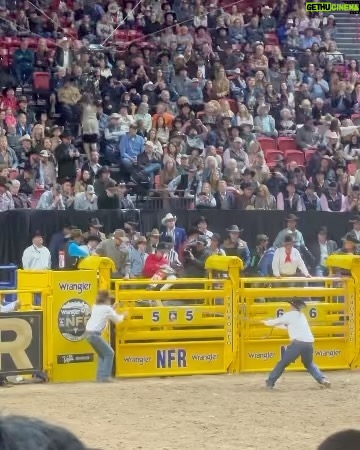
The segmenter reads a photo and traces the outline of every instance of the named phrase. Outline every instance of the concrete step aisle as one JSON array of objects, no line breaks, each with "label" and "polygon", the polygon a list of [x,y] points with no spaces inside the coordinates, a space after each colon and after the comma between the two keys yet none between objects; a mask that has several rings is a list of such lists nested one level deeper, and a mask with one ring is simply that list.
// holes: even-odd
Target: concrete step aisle
[{"label": "concrete step aisle", "polygon": [[356,15],[349,14],[348,12],[337,12],[334,14],[337,27],[337,36],[336,41],[338,50],[345,54],[345,59],[349,60],[351,59],[360,60],[360,16]]}]

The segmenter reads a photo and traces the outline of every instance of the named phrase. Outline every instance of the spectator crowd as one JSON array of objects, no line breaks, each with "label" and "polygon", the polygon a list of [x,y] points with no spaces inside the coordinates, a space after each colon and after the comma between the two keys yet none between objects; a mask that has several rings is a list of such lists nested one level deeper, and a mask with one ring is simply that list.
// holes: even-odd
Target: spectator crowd
[{"label": "spectator crowd", "polygon": [[335,16],[306,13],[304,1],[277,1],[271,6],[262,0],[250,4],[242,2],[189,0],[124,2],[102,0],[74,1],[27,0],[15,3],[8,1],[0,3],[1,81],[3,90],[0,106],[0,211],[28,208],[47,210],[81,210],[146,208],[196,208],[284,210],[290,213],[307,210],[360,212],[359,128],[360,120],[360,76],[358,60],[347,60],[336,48],[337,30]]}]

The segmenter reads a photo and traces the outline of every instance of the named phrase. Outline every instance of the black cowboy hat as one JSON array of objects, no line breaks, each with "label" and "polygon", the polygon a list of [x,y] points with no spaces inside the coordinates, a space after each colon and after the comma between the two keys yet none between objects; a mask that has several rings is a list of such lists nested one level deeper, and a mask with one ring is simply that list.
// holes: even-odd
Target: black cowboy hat
[{"label": "black cowboy hat", "polygon": [[306,303],[303,299],[295,297],[288,302],[292,305],[292,306],[298,310],[303,309],[301,308],[306,308]]},{"label": "black cowboy hat", "polygon": [[98,218],[94,217],[96,218],[91,218],[89,222],[89,226],[96,228],[102,228],[103,226],[100,222]]},{"label": "black cowboy hat", "polygon": [[173,11],[167,11],[163,13],[165,19],[167,17],[165,16],[172,15],[174,20],[175,22],[177,18],[177,17],[175,12]]},{"label": "black cowboy hat", "polygon": [[328,232],[328,230],[326,226],[321,226],[318,230],[318,234],[327,234]]},{"label": "black cowboy hat", "polygon": [[170,59],[171,57],[171,53],[169,52],[170,51],[165,49],[165,50],[160,51],[157,56],[157,61],[160,62],[163,57],[166,56]]},{"label": "black cowboy hat", "polygon": [[226,30],[224,31],[228,32],[228,27],[224,26],[220,26],[216,28],[216,32],[220,32],[222,30]]},{"label": "black cowboy hat", "polygon": [[195,32],[197,32],[202,29],[206,31],[207,31],[207,27],[201,25],[199,26],[195,29]]},{"label": "black cowboy hat", "polygon": [[299,219],[298,217],[293,214],[289,214],[285,219],[285,221],[298,221]]},{"label": "black cowboy hat", "polygon": [[237,226],[239,225],[231,225],[230,228],[227,228],[226,231],[230,233],[233,232],[239,233],[239,234],[243,232],[243,229],[241,229]]},{"label": "black cowboy hat", "polygon": [[66,138],[72,138],[73,136],[73,135],[70,130],[64,130],[60,136],[61,139]]}]

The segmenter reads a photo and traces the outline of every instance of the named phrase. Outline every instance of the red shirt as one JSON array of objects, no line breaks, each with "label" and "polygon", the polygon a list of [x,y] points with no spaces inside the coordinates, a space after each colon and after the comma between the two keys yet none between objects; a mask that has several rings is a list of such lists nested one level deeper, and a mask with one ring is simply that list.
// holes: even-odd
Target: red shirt
[{"label": "red shirt", "polygon": [[170,264],[169,263],[166,257],[167,256],[161,256],[159,259],[159,256],[155,254],[150,254],[146,259],[143,270],[143,275],[147,278],[151,278],[159,271],[162,266]]},{"label": "red shirt", "polygon": [[4,109],[11,108],[13,112],[15,112],[17,108],[17,101],[16,97],[8,97],[6,96],[2,98],[2,108]]}]

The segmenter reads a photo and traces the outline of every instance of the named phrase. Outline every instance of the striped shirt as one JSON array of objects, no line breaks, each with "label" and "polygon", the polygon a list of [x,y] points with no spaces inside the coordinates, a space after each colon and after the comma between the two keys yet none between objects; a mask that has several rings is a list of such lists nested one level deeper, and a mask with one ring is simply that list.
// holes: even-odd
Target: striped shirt
[{"label": "striped shirt", "polygon": [[3,192],[5,193],[0,194],[0,212],[14,209],[14,202],[11,193],[7,191]]}]

